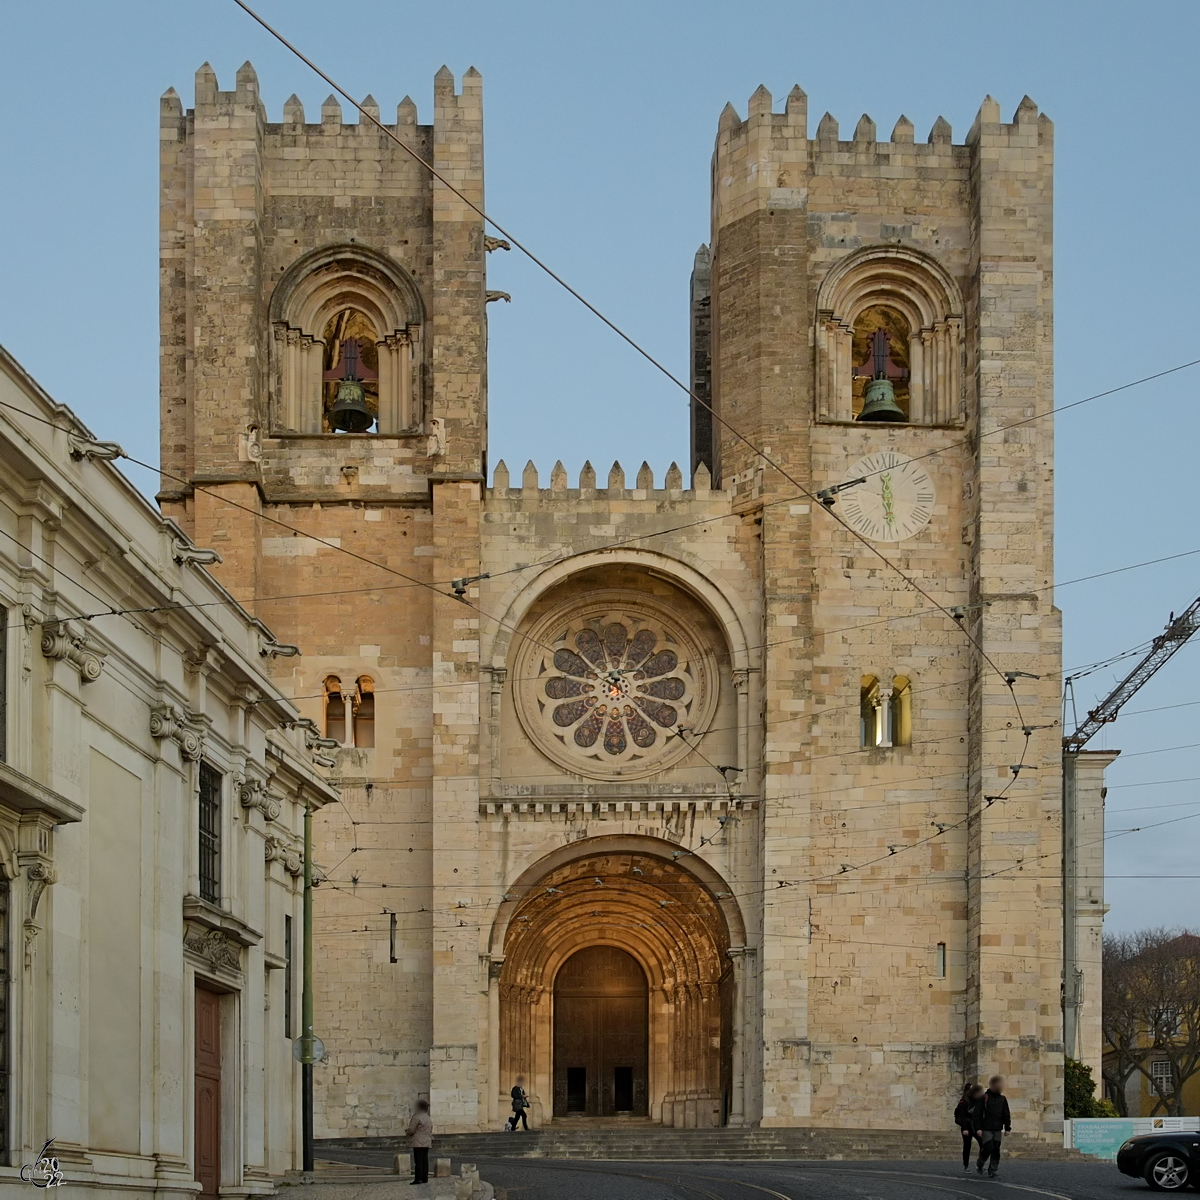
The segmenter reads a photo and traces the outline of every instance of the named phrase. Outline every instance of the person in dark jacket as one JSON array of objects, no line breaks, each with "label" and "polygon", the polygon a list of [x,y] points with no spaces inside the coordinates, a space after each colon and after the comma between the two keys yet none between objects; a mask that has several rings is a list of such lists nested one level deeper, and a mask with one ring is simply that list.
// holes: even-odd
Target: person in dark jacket
[{"label": "person in dark jacket", "polygon": [[989,1161],[988,1172],[989,1178],[995,1178],[998,1171],[1003,1133],[1011,1133],[1011,1120],[1008,1100],[1003,1094],[1003,1077],[993,1075],[983,1096],[976,1102],[973,1110],[974,1128],[980,1140],[980,1150],[976,1173],[983,1174],[985,1161]]},{"label": "person in dark jacket", "polygon": [[524,1130],[528,1131],[528,1125],[526,1111],[530,1105],[524,1087],[524,1080],[523,1076],[518,1076],[515,1085],[511,1090],[511,1095],[513,1115],[510,1121],[511,1131],[516,1132],[519,1121]]},{"label": "person in dark jacket", "polygon": [[975,1083],[966,1085],[954,1113],[955,1124],[959,1127],[963,1140],[963,1169],[969,1170],[974,1146],[976,1141],[974,1125],[974,1107],[985,1091],[982,1085]]}]

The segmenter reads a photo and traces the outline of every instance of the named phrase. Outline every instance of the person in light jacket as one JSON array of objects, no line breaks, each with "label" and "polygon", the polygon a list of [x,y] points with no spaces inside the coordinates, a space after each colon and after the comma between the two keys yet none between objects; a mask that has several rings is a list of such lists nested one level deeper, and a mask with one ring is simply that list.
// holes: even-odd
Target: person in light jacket
[{"label": "person in light jacket", "polygon": [[429,1153],[432,1143],[432,1125],[428,1101],[419,1098],[406,1130],[413,1156],[414,1166],[414,1178],[411,1185],[428,1183]]}]

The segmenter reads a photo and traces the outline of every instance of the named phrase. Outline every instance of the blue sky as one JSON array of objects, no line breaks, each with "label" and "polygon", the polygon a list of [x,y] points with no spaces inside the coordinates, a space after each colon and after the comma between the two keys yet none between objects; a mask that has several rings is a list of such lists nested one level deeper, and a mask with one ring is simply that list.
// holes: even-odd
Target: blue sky
[{"label": "blue sky", "polygon": [[[428,121],[435,70],[475,66],[484,74],[488,208],[677,373],[687,376],[687,280],[695,248],[707,239],[709,163],[718,114],[728,99],[741,113],[760,82],[781,101],[795,82],[809,93],[810,128],[829,109],[849,132],[865,110],[885,134],[903,111],[922,139],[940,113],[961,141],[985,93],[996,96],[1006,120],[1027,92],[1056,123],[1057,402],[1067,402],[1200,356],[1200,324],[1195,315],[1198,164],[1193,87],[1200,6],[1194,3],[861,3],[847,8],[813,3],[475,3],[410,4],[363,0],[353,6],[261,0],[261,10],[356,95],[372,92],[386,114],[407,92]],[[0,131],[0,340],[59,400],[73,406],[98,434],[153,462],[157,457],[157,98],[170,85],[190,104],[194,69],[208,59],[226,88],[243,60],[253,60],[272,121],[295,90],[314,119],[329,90],[227,0],[174,4],[144,0],[42,0],[6,9],[0,60],[8,114]],[[512,293],[513,304],[491,306],[491,461],[504,457],[515,474],[531,456],[545,475],[560,457],[573,475],[588,457],[602,474],[616,457],[631,471],[646,457],[659,475],[688,452],[685,398],[516,254],[490,256],[490,286]],[[1200,429],[1200,367],[1065,414],[1058,422],[1058,579],[1063,580],[1200,547],[1195,478]],[[1200,741],[1200,704],[1126,716],[1104,736],[1131,755],[1110,770],[1110,831],[1182,816],[1186,821],[1109,842],[1111,928],[1200,924],[1196,883],[1152,876],[1200,874],[1200,781],[1157,786],[1157,780],[1200,778],[1200,748],[1167,749]],[[1068,668],[1145,641],[1200,592],[1200,555],[1062,589]],[[1131,711],[1190,703],[1200,638],[1135,699]],[[1112,669],[1080,682],[1081,712],[1114,682]]]}]

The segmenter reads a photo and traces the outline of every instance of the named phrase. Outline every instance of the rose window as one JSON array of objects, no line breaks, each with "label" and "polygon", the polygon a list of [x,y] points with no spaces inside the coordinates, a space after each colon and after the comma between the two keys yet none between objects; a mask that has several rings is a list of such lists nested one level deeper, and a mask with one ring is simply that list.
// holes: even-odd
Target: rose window
[{"label": "rose window", "polygon": [[[675,605],[646,591],[614,588],[577,596],[542,613],[521,635],[511,666],[514,705],[526,735],[548,758],[574,774],[595,779],[634,779],[650,777],[693,756],[694,735],[702,738],[714,715],[718,699],[717,663],[707,638],[701,636],[687,603]],[[679,736],[681,728],[690,731],[687,738]]]},{"label": "rose window", "polygon": [[568,635],[549,657],[549,669],[540,686],[552,724],[579,750],[612,762],[643,756],[660,746],[682,720],[692,700],[692,680],[685,663],[663,635],[649,628],[634,629],[624,622],[613,621],[595,627],[591,624]]}]

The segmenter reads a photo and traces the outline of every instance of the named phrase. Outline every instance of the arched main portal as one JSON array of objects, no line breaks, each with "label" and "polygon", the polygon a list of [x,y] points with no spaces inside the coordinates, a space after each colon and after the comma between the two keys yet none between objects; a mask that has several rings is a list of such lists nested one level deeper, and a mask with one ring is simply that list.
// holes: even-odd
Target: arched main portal
[{"label": "arched main portal", "polygon": [[[574,858],[532,878],[505,923],[502,966],[499,979],[501,1079],[527,1078],[532,1096],[544,1117],[639,1112],[672,1126],[707,1127],[723,1124],[731,1105],[734,984],[728,929],[719,900],[701,880],[661,853],[614,850]],[[631,1057],[632,1041],[642,1037],[642,1023],[632,1016],[638,1004],[645,1015],[645,1100],[638,1096],[640,1060]],[[610,1022],[589,1032],[565,1033],[576,1018]],[[603,961],[609,961],[614,992],[594,980]],[[608,1004],[624,1016],[629,1043],[621,1043],[622,1016],[601,1016]],[[643,976],[646,1001],[640,1001],[633,968]],[[562,1004],[575,1015],[563,1018]]]},{"label": "arched main portal", "polygon": [[648,992],[646,975],[634,956],[614,946],[591,946],[577,951],[561,965],[553,984],[553,1115],[560,1118],[573,1114],[595,1116],[648,1114]]}]

